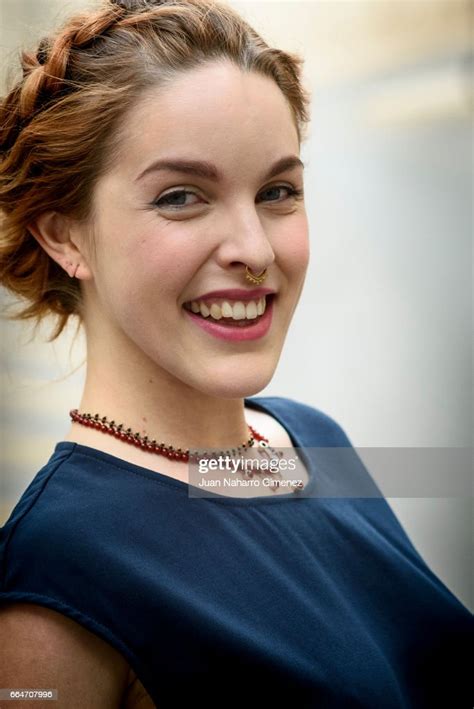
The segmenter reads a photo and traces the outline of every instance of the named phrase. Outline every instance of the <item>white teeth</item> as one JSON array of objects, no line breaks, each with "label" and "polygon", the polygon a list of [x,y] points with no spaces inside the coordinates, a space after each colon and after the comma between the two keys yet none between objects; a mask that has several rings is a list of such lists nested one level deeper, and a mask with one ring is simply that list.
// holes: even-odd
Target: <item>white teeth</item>
[{"label": "white teeth", "polygon": [[231,302],[227,301],[223,301],[219,303],[206,303],[202,301],[191,301],[190,305],[188,306],[193,313],[200,313],[204,318],[210,317],[215,320],[219,320],[222,318],[231,318],[235,320],[240,320],[247,319],[252,320],[263,314],[266,309],[266,299],[264,295],[259,300],[242,302],[242,301]]},{"label": "white teeth", "polygon": [[245,319],[246,315],[246,310],[245,306],[241,301],[237,302],[233,305],[233,314],[232,316],[234,320],[238,320]]},{"label": "white teeth", "polygon": [[210,314],[212,318],[217,320],[221,319],[222,315],[221,308],[220,306],[216,304],[212,304],[210,310]]},{"label": "white teeth", "polygon": [[257,306],[255,302],[252,301],[246,305],[246,315],[247,319],[255,319],[257,316]]},{"label": "white teeth", "polygon": [[233,313],[232,306],[226,301],[225,300],[222,304],[221,309],[223,318],[224,317],[233,317]]}]

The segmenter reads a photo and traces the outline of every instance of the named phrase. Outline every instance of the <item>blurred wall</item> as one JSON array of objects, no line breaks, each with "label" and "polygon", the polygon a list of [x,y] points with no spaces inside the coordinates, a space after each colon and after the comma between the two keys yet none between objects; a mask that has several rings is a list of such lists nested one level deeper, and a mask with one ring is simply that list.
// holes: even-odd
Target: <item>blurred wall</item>
[{"label": "blurred wall", "polygon": [[[374,0],[303,2],[296,0],[284,2],[232,2],[273,45],[299,52],[305,59],[305,81],[313,96],[312,123],[302,154],[306,167],[306,199],[311,231],[311,261],[305,287],[276,376],[261,394],[289,396],[321,409],[340,422],[355,447],[472,447],[472,118],[469,111],[471,13],[472,5],[458,0],[390,2]],[[7,517],[14,503],[69,426],[68,410],[79,403],[84,373],[84,349],[81,336],[72,344],[72,332],[54,345],[43,342],[38,336],[28,343],[31,329],[4,321],[2,328],[2,502],[0,522]],[[472,499],[396,499],[389,501],[420,553],[431,567],[466,605],[473,608],[471,551]],[[30,43],[75,8],[93,3],[49,0],[0,0],[0,44],[3,72],[15,61],[17,45]]]}]

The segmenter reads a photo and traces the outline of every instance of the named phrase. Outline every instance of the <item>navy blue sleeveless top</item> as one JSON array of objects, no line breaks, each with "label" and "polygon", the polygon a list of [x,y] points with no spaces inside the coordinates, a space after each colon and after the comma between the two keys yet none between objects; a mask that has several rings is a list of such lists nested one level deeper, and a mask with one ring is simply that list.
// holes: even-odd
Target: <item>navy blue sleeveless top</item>
[{"label": "navy blue sleeveless top", "polygon": [[[188,484],[75,442],[62,441],[28,486],[0,532],[0,602],[21,601],[44,605],[73,619],[117,649],[129,663],[159,709],[178,707],[193,699],[210,707],[265,706],[308,708],[420,709],[429,708],[471,709],[474,699],[468,666],[472,645],[474,616],[426,565],[383,497],[321,498],[290,493],[256,497],[190,497]],[[256,397],[244,400],[246,405],[269,413],[285,427],[295,447],[353,447],[344,431],[332,418],[317,409],[284,397]],[[309,465],[310,485],[317,485],[321,471],[315,460]]]}]

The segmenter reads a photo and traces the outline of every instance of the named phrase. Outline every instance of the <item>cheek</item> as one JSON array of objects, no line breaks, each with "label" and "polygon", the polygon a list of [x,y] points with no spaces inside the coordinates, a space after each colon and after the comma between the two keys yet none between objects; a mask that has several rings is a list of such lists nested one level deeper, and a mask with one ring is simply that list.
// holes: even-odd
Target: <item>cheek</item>
[{"label": "cheek", "polygon": [[181,296],[183,290],[191,278],[199,263],[198,254],[181,240],[177,234],[170,238],[170,234],[164,235],[153,230],[146,233],[141,233],[133,242],[129,242],[116,250],[113,262],[113,280],[116,286],[126,285],[127,297],[135,301],[139,300],[144,304],[155,304],[158,308],[160,303],[175,301]]},{"label": "cheek", "polygon": [[282,270],[295,278],[299,278],[303,276],[306,271],[309,261],[310,254],[309,233],[307,220],[305,215],[301,215],[299,218],[294,220],[280,237],[278,243],[278,257],[280,261],[280,266]]}]

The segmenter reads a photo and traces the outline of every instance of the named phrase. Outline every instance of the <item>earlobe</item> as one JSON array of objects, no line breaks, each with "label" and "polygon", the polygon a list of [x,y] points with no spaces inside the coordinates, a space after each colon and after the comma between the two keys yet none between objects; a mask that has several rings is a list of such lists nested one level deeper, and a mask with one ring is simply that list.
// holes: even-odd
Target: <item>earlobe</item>
[{"label": "earlobe", "polygon": [[69,261],[65,261],[64,263],[64,267],[68,274],[70,278],[75,278],[80,264],[74,264]]},{"label": "earlobe", "polygon": [[51,258],[62,268],[66,271],[71,278],[82,278],[86,279],[90,277],[88,269],[83,262],[83,256],[70,237],[71,226],[69,220],[65,216],[53,211],[49,211],[41,214],[32,222],[28,225],[28,229],[32,235]]}]

